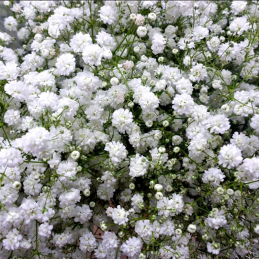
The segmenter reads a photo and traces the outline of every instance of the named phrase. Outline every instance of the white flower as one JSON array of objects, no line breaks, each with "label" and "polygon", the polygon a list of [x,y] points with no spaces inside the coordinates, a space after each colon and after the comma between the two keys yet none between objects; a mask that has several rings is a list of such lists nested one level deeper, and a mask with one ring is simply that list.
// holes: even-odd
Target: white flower
[{"label": "white flower", "polygon": [[212,37],[208,42],[207,40],[207,45],[210,51],[214,52],[218,50],[220,43],[220,41],[218,37],[216,36],[214,37]]},{"label": "white flower", "polygon": [[174,105],[172,106],[175,111],[180,114],[189,114],[191,111],[194,104],[194,102],[192,98],[189,94],[184,93],[180,95],[178,94],[177,93],[172,103]]},{"label": "white flower", "polygon": [[145,37],[147,33],[147,28],[143,26],[139,26],[137,30],[137,35],[140,37]]},{"label": "white flower", "polygon": [[193,66],[190,71],[190,74],[189,79],[194,82],[199,82],[204,79],[205,79],[207,75],[207,71],[204,65],[202,64],[198,64],[194,66]]},{"label": "white flower", "polygon": [[83,34],[82,32],[78,32],[80,33],[75,34],[70,41],[70,45],[72,49],[76,52],[83,52],[84,49],[88,47],[88,45],[92,44],[92,39],[89,34]]},{"label": "white flower", "polygon": [[90,44],[92,45],[88,45],[85,49],[84,47],[83,54],[83,59],[85,63],[90,65],[93,66],[97,66],[101,65],[101,60],[103,55],[103,51],[101,47],[99,45],[95,44]]},{"label": "white flower", "polygon": [[64,54],[63,54],[59,57],[57,59],[56,65],[57,69],[57,73],[60,75],[66,75],[66,76],[72,73],[75,69],[75,58],[72,54],[68,53]]},{"label": "white flower", "polygon": [[254,129],[256,133],[259,133],[259,114],[255,114],[252,118],[251,121],[250,126]]},{"label": "white flower", "polygon": [[244,15],[243,17],[239,17],[235,19],[235,20],[230,23],[229,27],[232,32],[234,32],[234,36],[236,34],[241,35],[244,33],[242,32],[249,30],[250,28],[251,27],[249,22],[248,22],[246,17]]},{"label": "white flower", "polygon": [[97,243],[94,236],[91,232],[88,232],[84,234],[79,238],[79,246],[80,250],[82,250],[84,252],[92,252],[95,248],[97,245]]},{"label": "white flower", "polygon": [[23,162],[22,154],[21,153],[18,149],[11,147],[10,147],[6,149],[1,149],[0,154],[0,164],[5,167],[12,167],[12,168],[17,166]]},{"label": "white flower", "polygon": [[183,200],[181,195],[177,194],[173,194],[171,199],[164,197],[160,200],[158,201],[157,206],[159,212],[157,213],[160,215],[162,215],[166,217],[169,217],[169,215],[173,216],[182,212],[184,205]]},{"label": "white flower", "polygon": [[153,36],[152,40],[152,44],[151,48],[154,54],[156,55],[162,53],[163,53],[166,43],[166,41],[162,34],[158,33],[155,33]]},{"label": "white flower", "polygon": [[209,217],[205,219],[205,221],[208,225],[210,227],[214,229],[218,229],[218,228],[223,226],[227,224],[227,221],[225,215],[225,211],[221,210],[216,212],[215,212],[213,216],[209,216]]},{"label": "white flower", "polygon": [[258,234],[259,234],[259,224],[257,224],[254,228],[255,233]]},{"label": "white flower", "polygon": [[189,224],[187,228],[188,232],[193,233],[195,233],[197,228],[196,225],[192,224],[190,224],[190,226]]},{"label": "white flower", "polygon": [[145,20],[145,17],[140,14],[137,14],[135,17],[135,24],[139,26],[143,24]]},{"label": "white flower", "polygon": [[118,204],[117,208],[113,208],[111,214],[112,215],[110,215],[113,220],[115,224],[121,225],[125,225],[128,221],[129,220],[128,218],[129,212],[128,212],[123,208],[119,205]]},{"label": "white flower", "polygon": [[243,160],[242,155],[240,149],[235,146],[236,145],[229,144],[228,145],[224,145],[220,150],[218,157],[219,161],[219,164],[230,169],[231,168],[237,167],[242,161]]},{"label": "white flower", "polygon": [[208,119],[204,120],[203,123],[204,124],[206,129],[210,129],[210,133],[222,134],[224,133],[230,128],[230,124],[228,118],[225,117],[225,115],[219,115],[221,114],[213,116],[208,117]]},{"label": "white flower", "polygon": [[150,220],[140,220],[138,221],[137,221],[135,226],[135,230],[138,235],[143,238],[150,238],[152,236],[153,228],[151,223]]},{"label": "white flower", "polygon": [[209,183],[211,186],[216,187],[220,185],[220,182],[224,181],[225,176],[220,169],[216,168],[211,168],[207,170],[203,173],[202,180],[205,183]]},{"label": "white flower", "polygon": [[130,163],[130,170],[129,175],[134,178],[135,177],[137,177],[142,176],[146,174],[149,166],[149,164],[146,158],[145,157],[138,154],[136,154],[135,158],[131,158]]},{"label": "white flower", "polygon": [[108,143],[107,143],[104,150],[109,152],[110,156],[112,162],[116,164],[116,163],[120,163],[121,161],[127,157],[127,153],[128,153],[125,147],[122,143],[113,141]]},{"label": "white flower", "polygon": [[45,237],[49,237],[51,234],[52,228],[53,230],[53,225],[48,225],[50,224],[46,222],[42,224],[39,226],[39,235]]},{"label": "white flower", "polygon": [[219,254],[220,250],[220,244],[218,243],[207,243],[207,248],[209,253],[216,254],[216,255]]},{"label": "white flower", "polygon": [[80,157],[80,153],[77,151],[73,151],[71,154],[71,158],[75,160],[76,160]]},{"label": "white flower", "polygon": [[14,228],[6,234],[6,238],[3,241],[3,245],[6,250],[14,250],[18,249],[20,245],[23,238],[23,237],[20,233],[16,228]]},{"label": "white flower", "polygon": [[183,78],[180,79],[180,80],[176,82],[176,88],[178,92],[178,93],[183,94],[185,93],[191,95],[193,90],[193,87],[191,82],[190,81],[190,80]]},{"label": "white flower", "polygon": [[107,4],[103,6],[102,6],[99,11],[101,20],[106,24],[110,24],[108,25],[114,24],[118,17],[118,12],[117,8],[113,5],[113,7]]},{"label": "white flower", "polygon": [[151,92],[147,92],[146,94],[142,95],[143,96],[139,99],[139,103],[141,107],[144,112],[151,112],[155,110],[159,105],[159,100],[155,94]]},{"label": "white flower", "polygon": [[17,31],[17,29],[18,23],[16,19],[11,16],[10,16],[4,19],[4,25],[7,30],[12,31]]},{"label": "white flower", "polygon": [[244,11],[245,10],[247,5],[247,1],[233,1],[231,4],[231,12],[235,14],[236,15]]},{"label": "white flower", "polygon": [[141,251],[142,246],[142,242],[140,238],[132,237],[130,237],[127,241],[122,244],[121,249],[126,256],[134,257],[134,256],[138,255]]}]

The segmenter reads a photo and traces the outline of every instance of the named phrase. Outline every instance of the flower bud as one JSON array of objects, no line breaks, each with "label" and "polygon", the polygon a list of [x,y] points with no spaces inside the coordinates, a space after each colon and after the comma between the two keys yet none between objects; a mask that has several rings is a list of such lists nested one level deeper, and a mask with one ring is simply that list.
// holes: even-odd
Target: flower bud
[{"label": "flower bud", "polygon": [[90,196],[90,190],[89,189],[85,189],[83,192],[83,193],[86,197]]},{"label": "flower bud", "polygon": [[92,200],[89,204],[89,206],[93,208],[94,206],[95,208],[95,202],[93,201]]},{"label": "flower bud", "polygon": [[180,148],[178,147],[174,147],[173,151],[174,153],[178,153],[180,150]]},{"label": "flower bud", "polygon": [[176,135],[172,137],[172,142],[174,145],[178,145],[182,143],[183,140],[181,136],[177,135]]},{"label": "flower bud", "polygon": [[181,235],[182,234],[182,230],[178,228],[178,229],[175,230],[175,234],[177,235]]},{"label": "flower bud", "polygon": [[163,194],[161,192],[157,192],[155,195],[155,197],[157,200],[161,200],[163,198]]},{"label": "flower bud", "polygon": [[13,184],[12,184],[15,189],[19,190],[21,187],[22,186],[20,182],[18,181],[14,181]]},{"label": "flower bud", "polygon": [[137,30],[137,35],[140,37],[145,37],[147,33],[147,28],[143,26],[139,26]]},{"label": "flower bud", "polygon": [[75,152],[74,150],[71,154],[71,158],[74,160],[76,160],[80,157],[80,153],[79,152],[75,150]]},{"label": "flower bud", "polygon": [[148,127],[152,127],[153,125],[153,121],[151,120],[147,120],[149,121],[146,121],[145,125]]},{"label": "flower bud", "polygon": [[188,232],[193,233],[195,233],[197,228],[196,225],[192,224],[190,224],[190,226],[189,224],[187,228]]},{"label": "flower bud", "polygon": [[163,122],[163,127],[168,127],[169,126],[169,122],[166,120],[164,121]]},{"label": "flower bud", "polygon": [[118,235],[121,239],[124,235],[124,234],[121,230],[118,234]]},{"label": "flower bud", "polygon": [[112,77],[110,81],[111,85],[113,85],[114,86],[119,84],[119,82],[118,78],[114,77],[113,78]]},{"label": "flower bud", "polygon": [[163,190],[163,185],[159,184],[155,184],[154,189],[158,192],[159,192]]},{"label": "flower bud", "polygon": [[34,38],[37,42],[41,42],[43,38],[41,34],[37,33],[34,37]]},{"label": "flower bud", "polygon": [[159,153],[165,153],[166,151],[165,147],[162,146],[158,148]]},{"label": "flower bud", "polygon": [[222,187],[218,187],[217,189],[217,193],[220,194],[224,194],[224,189]]},{"label": "flower bud", "polygon": [[133,190],[135,189],[135,184],[134,183],[130,183],[129,186],[130,189]]},{"label": "flower bud", "polygon": [[136,18],[136,14],[132,13],[130,15],[130,20],[135,20]]}]

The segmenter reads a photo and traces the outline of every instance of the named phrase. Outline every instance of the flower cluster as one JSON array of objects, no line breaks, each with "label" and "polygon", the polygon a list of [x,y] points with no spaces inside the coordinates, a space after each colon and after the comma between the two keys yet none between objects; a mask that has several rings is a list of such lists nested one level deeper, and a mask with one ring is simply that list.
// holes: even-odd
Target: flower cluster
[{"label": "flower cluster", "polygon": [[[126,257],[130,259],[161,258],[168,259],[209,258],[255,258],[259,253],[258,237],[259,233],[259,111],[259,2],[254,1],[122,1],[5,1],[13,15],[4,19],[5,32],[0,33],[0,258],[68,258],[79,259],[90,258],[106,259]],[[7,32],[15,33],[23,48],[12,49],[9,44],[15,40]]]}]

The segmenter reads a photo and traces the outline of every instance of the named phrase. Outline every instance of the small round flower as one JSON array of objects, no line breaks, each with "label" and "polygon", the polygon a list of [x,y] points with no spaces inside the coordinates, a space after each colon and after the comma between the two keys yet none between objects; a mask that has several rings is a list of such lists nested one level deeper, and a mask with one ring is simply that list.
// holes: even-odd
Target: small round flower
[{"label": "small round flower", "polygon": [[147,28],[143,26],[139,26],[137,30],[137,35],[140,37],[145,37],[147,33]]},{"label": "small round flower", "polygon": [[101,222],[100,227],[102,231],[106,231],[108,228],[107,224],[105,222]]},{"label": "small round flower", "polygon": [[75,160],[76,160],[80,157],[80,153],[79,152],[75,150],[75,152],[74,150],[71,154],[71,158]]},{"label": "small round flower", "polygon": [[217,189],[217,193],[222,195],[222,193],[223,195],[225,191],[224,190],[222,187],[218,187]]},{"label": "small round flower", "polygon": [[129,108],[133,108],[134,106],[134,102],[129,102],[128,105]]},{"label": "small round flower", "polygon": [[224,145],[220,150],[218,157],[219,161],[218,163],[223,166],[228,168],[229,169],[236,167],[243,161],[241,150],[234,145],[232,144],[227,144],[229,145]]},{"label": "small round flower", "polygon": [[95,208],[95,202],[93,201],[92,200],[89,204],[89,206],[93,208],[94,206]]},{"label": "small round flower", "polygon": [[163,185],[159,184],[155,184],[154,189],[158,192],[159,192],[163,190]]},{"label": "small round flower", "polygon": [[173,49],[172,52],[174,54],[178,54],[179,50],[177,49]]},{"label": "small round flower", "polygon": [[177,145],[181,144],[183,140],[181,136],[177,135],[176,135],[172,137],[172,141],[173,145]]},{"label": "small round flower", "polygon": [[13,187],[18,190],[20,189],[22,185],[21,184],[19,181],[14,181],[13,183]]},{"label": "small round flower", "polygon": [[6,149],[2,149],[0,152],[0,164],[5,167],[15,167],[22,163],[23,161],[21,152],[19,150],[12,147],[10,147]]},{"label": "small round flower", "polygon": [[163,197],[163,196],[162,192],[156,192],[155,197],[157,200],[161,200]]},{"label": "small round flower", "polygon": [[163,122],[163,127],[168,127],[169,126],[169,122],[166,120],[164,121]]},{"label": "small round flower", "polygon": [[159,57],[158,60],[159,63],[163,63],[165,61],[164,57]]},{"label": "small round flower", "polygon": [[114,86],[119,84],[119,82],[118,78],[114,77],[113,78],[112,77],[110,81],[111,85],[113,85]]},{"label": "small round flower", "polygon": [[197,228],[196,225],[192,224],[190,224],[190,226],[189,224],[187,228],[188,232],[193,233],[195,233]]},{"label": "small round flower", "polygon": [[135,46],[133,49],[135,53],[139,53],[140,51],[140,47],[139,46]]},{"label": "small round flower", "polygon": [[155,13],[149,13],[148,15],[148,19],[152,20],[150,21],[155,21],[157,17]]},{"label": "small round flower", "polygon": [[75,57],[70,53],[64,53],[66,54],[62,54],[59,58],[58,56],[56,64],[57,70],[58,75],[63,75],[67,76],[73,72],[74,72],[76,63],[75,62]]},{"label": "small round flower", "polygon": [[115,8],[107,4],[105,4],[105,5],[101,7],[99,11],[100,15],[100,19],[104,22],[103,23],[111,25],[112,24],[114,24],[118,17],[118,12],[117,8]]},{"label": "small round flower", "polygon": [[37,42],[41,42],[43,39],[42,35],[38,33],[34,36],[34,38]]},{"label": "small round flower", "polygon": [[215,242],[211,243],[207,243],[207,248],[209,253],[215,254],[219,254],[220,250],[220,244],[218,243],[214,243]]},{"label": "small round flower", "polygon": [[166,189],[167,192],[172,192],[173,189],[171,185],[167,185],[165,189]]},{"label": "small round flower", "polygon": [[173,151],[174,153],[178,153],[180,150],[180,148],[178,147],[174,147]]},{"label": "small round flower", "polygon": [[135,20],[136,18],[136,14],[132,13],[130,15],[130,20]]},{"label": "small round flower", "polygon": [[154,137],[157,141],[158,140],[162,138],[162,134],[159,130],[159,132],[155,133]]},{"label": "small round flower", "polygon": [[11,16],[10,16],[4,19],[4,25],[7,30],[12,31],[17,31],[17,29],[18,23],[16,19]]},{"label": "small round flower", "polygon": [[151,120],[149,120],[145,122],[145,125],[148,127],[152,127],[153,125],[153,121]]},{"label": "small round flower", "polygon": [[129,186],[130,189],[133,190],[135,189],[135,184],[134,183],[130,183]]},{"label": "small round flower", "polygon": [[139,254],[139,259],[146,259],[146,255],[142,253]]},{"label": "small round flower", "polygon": [[104,49],[102,53],[103,57],[104,58],[109,60],[112,59],[113,55],[111,51],[112,50],[106,49],[105,50]]},{"label": "small round flower", "polygon": [[231,196],[232,195],[234,195],[234,190],[232,189],[227,189],[227,194]]},{"label": "small round flower", "polygon": [[161,146],[163,147],[159,147],[158,149],[159,153],[165,153],[166,151],[165,147]]},{"label": "small round flower", "polygon": [[83,193],[86,197],[90,196],[90,190],[89,189],[85,189],[83,192]]},{"label": "small round flower", "polygon": [[139,26],[143,24],[145,20],[145,17],[140,14],[137,14],[135,20],[135,24]]},{"label": "small round flower", "polygon": [[177,235],[181,235],[182,234],[182,230],[178,228],[178,229],[175,230],[175,234]]}]

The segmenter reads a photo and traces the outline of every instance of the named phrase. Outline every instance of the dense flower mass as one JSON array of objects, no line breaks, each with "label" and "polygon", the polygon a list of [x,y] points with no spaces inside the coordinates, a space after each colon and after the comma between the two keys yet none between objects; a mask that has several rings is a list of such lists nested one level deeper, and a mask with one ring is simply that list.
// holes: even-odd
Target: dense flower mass
[{"label": "dense flower mass", "polygon": [[[2,21],[5,31],[0,34],[0,258],[111,259],[154,259],[257,258],[259,254],[259,77],[259,1],[96,1],[3,1],[5,6],[13,14]],[[22,42],[20,49],[10,44],[16,40]]]}]

